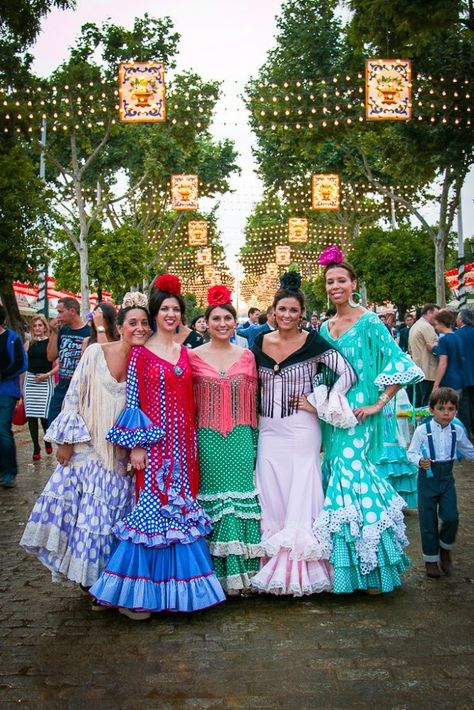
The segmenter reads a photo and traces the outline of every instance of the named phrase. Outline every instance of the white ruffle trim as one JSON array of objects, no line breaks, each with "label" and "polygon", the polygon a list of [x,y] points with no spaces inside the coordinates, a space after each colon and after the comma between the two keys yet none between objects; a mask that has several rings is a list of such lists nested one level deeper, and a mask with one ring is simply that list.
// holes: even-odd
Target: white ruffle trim
[{"label": "white ruffle trim", "polygon": [[313,532],[320,542],[324,558],[329,560],[333,549],[332,534],[339,532],[344,524],[348,524],[351,534],[355,539],[354,543],[357,555],[360,560],[360,569],[363,574],[368,574],[378,567],[377,553],[382,533],[388,529],[392,529],[394,534],[394,544],[401,549],[410,543],[406,536],[403,509],[407,505],[401,496],[396,496],[392,500],[389,508],[382,513],[378,522],[370,525],[364,525],[362,511],[352,504],[352,505],[335,510],[323,510],[316,520],[313,526]]},{"label": "white ruffle trim", "polygon": [[316,387],[308,396],[308,400],[317,410],[319,418],[331,425],[338,428],[347,429],[351,428],[357,425],[358,421],[353,413],[348,401],[342,393],[338,392],[333,389],[329,390],[326,385],[322,384]]},{"label": "white ruffle trim", "polygon": [[218,557],[226,557],[230,555],[242,556],[245,559],[250,559],[265,556],[265,550],[261,544],[256,544],[244,543],[240,541],[218,542],[213,542],[209,541],[209,550],[212,555]]},{"label": "white ruffle trim", "polygon": [[245,590],[250,590],[251,586],[251,578],[257,573],[253,571],[249,571],[248,573],[232,575],[225,577],[218,577],[218,580],[226,593],[231,594],[234,592],[239,592]]},{"label": "white ruffle trim", "polygon": [[[209,515],[209,518],[213,524],[219,521],[226,515],[232,515],[236,518],[247,520],[261,520],[261,514],[254,512],[244,512],[236,510],[234,506],[230,507],[221,509],[218,514],[214,515]],[[199,495],[198,502],[201,498]]]},{"label": "white ruffle trim", "polygon": [[289,595],[296,597],[331,591],[331,584],[327,581],[322,581],[311,584],[289,584],[284,580],[280,580],[273,578],[269,586],[255,577],[252,578],[251,587],[262,593],[267,593],[277,595]]},{"label": "white ruffle trim", "polygon": [[323,557],[323,550],[317,539],[310,530],[306,530],[294,527],[287,527],[273,534],[263,531],[261,544],[265,552],[265,556],[271,558],[276,556],[282,548],[289,551],[289,558],[292,560],[318,561]]},{"label": "white ruffle trim", "polygon": [[417,366],[413,364],[413,365],[403,372],[397,372],[390,374],[381,373],[375,378],[374,383],[377,388],[382,389],[389,385],[397,384],[402,385],[406,385],[418,382],[424,379],[423,371]]},{"label": "white ruffle trim", "polygon": [[206,494],[198,493],[198,499],[205,502],[226,501],[234,499],[241,500],[249,500],[257,498],[257,492],[255,488],[254,490],[247,492],[237,492],[229,491],[220,493],[212,494]]}]

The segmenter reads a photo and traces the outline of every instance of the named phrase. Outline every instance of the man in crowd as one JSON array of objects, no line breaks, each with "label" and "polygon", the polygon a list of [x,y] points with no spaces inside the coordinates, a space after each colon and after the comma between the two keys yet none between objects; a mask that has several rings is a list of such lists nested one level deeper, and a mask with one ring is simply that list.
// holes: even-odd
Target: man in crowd
[{"label": "man in crowd", "polygon": [[249,348],[252,348],[257,336],[263,333],[269,332],[275,328],[274,315],[274,310],[271,305],[266,311],[265,315],[259,317],[264,323],[251,324],[247,327],[242,327],[237,329],[237,333],[238,335],[247,339]]},{"label": "man in crowd", "polygon": [[313,312],[311,315],[310,319],[309,330],[319,332],[320,326],[319,318],[317,313]]},{"label": "man in crowd", "polygon": [[260,309],[259,309],[255,307],[251,307],[248,311],[248,321],[245,322],[242,326],[242,328],[246,328],[251,325],[254,325],[258,324],[260,315]]},{"label": "man in crowd", "polygon": [[437,336],[433,324],[434,318],[439,308],[436,304],[429,303],[424,305],[421,312],[421,316],[413,325],[410,329],[408,339],[408,348],[413,360],[423,371],[425,378],[417,387],[415,406],[427,406],[429,401],[429,397],[433,388],[438,363],[436,358],[432,353],[432,349],[437,341]]},{"label": "man in crowd", "polygon": [[459,328],[454,335],[458,342],[460,351],[462,366],[462,375],[463,387],[458,416],[464,425],[469,436],[474,434],[474,309],[467,307],[461,308],[456,321]]},{"label": "man in crowd", "polygon": [[91,335],[90,326],[84,323],[80,316],[80,304],[75,298],[66,297],[58,300],[57,311],[57,319],[51,323],[51,333],[48,344],[47,351],[48,361],[53,362],[59,359],[59,380],[54,391],[49,410],[48,425],[57,417],[61,410],[63,401],[69,387],[70,382],[81,356],[82,340]]},{"label": "man in crowd", "polygon": [[415,317],[413,313],[409,312],[406,312],[404,320],[404,324],[400,329],[399,334],[399,338],[398,343],[400,347],[404,352],[408,352],[408,344],[409,332],[415,321]]},{"label": "man in crowd", "polygon": [[20,376],[26,369],[26,356],[22,341],[18,334],[5,326],[6,310],[0,305],[0,484],[6,488],[14,487],[18,470],[17,463],[15,442],[12,430],[12,420],[17,401],[21,397]]}]

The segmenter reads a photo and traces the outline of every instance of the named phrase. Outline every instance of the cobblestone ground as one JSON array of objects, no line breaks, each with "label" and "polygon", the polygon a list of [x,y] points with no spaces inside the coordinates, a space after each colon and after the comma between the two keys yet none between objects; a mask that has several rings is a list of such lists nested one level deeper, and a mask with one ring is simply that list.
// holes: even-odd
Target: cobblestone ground
[{"label": "cobblestone ground", "polygon": [[146,622],[133,622],[115,612],[91,613],[88,601],[75,590],[52,584],[47,570],[17,546],[27,516],[53,467],[51,456],[33,465],[26,427],[16,433],[21,470],[15,490],[0,489],[0,545],[2,560],[0,575],[0,703],[4,708],[22,704],[37,708],[117,708],[124,709],[253,708],[314,709],[339,708],[474,708],[473,653],[474,566],[473,465],[457,465],[457,478],[462,518],[453,577],[429,581],[423,574],[416,515],[407,516],[413,566],[401,591],[377,597],[360,594],[345,596],[318,595],[301,599],[257,597],[229,602],[193,616],[158,615]]}]

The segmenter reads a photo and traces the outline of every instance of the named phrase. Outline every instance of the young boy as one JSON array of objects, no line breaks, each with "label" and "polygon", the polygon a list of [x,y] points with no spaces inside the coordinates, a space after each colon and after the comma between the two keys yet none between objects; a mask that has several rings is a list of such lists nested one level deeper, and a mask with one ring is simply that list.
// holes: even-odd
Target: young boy
[{"label": "young boy", "polygon": [[[470,460],[474,460],[474,448],[461,426],[451,423],[457,413],[459,398],[456,392],[451,388],[444,387],[433,390],[428,404],[433,418],[416,429],[407,454],[411,462],[418,466],[418,505],[420,530],[427,577],[439,578],[441,574],[438,564],[447,576],[451,575],[452,567],[450,552],[454,545],[459,521],[456,498],[455,480],[453,474],[453,463],[457,453]],[[439,529],[438,514],[442,522]]]}]

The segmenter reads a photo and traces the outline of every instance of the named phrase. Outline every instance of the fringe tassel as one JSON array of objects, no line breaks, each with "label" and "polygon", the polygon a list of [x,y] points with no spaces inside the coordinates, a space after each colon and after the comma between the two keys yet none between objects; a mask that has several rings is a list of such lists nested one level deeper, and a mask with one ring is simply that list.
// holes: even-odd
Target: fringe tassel
[{"label": "fringe tassel", "polygon": [[196,404],[198,427],[213,430],[225,436],[231,432],[238,425],[248,425],[254,428],[257,426],[256,405],[257,382],[255,378],[240,375],[229,378],[215,378],[198,376],[194,378],[194,396]]}]

